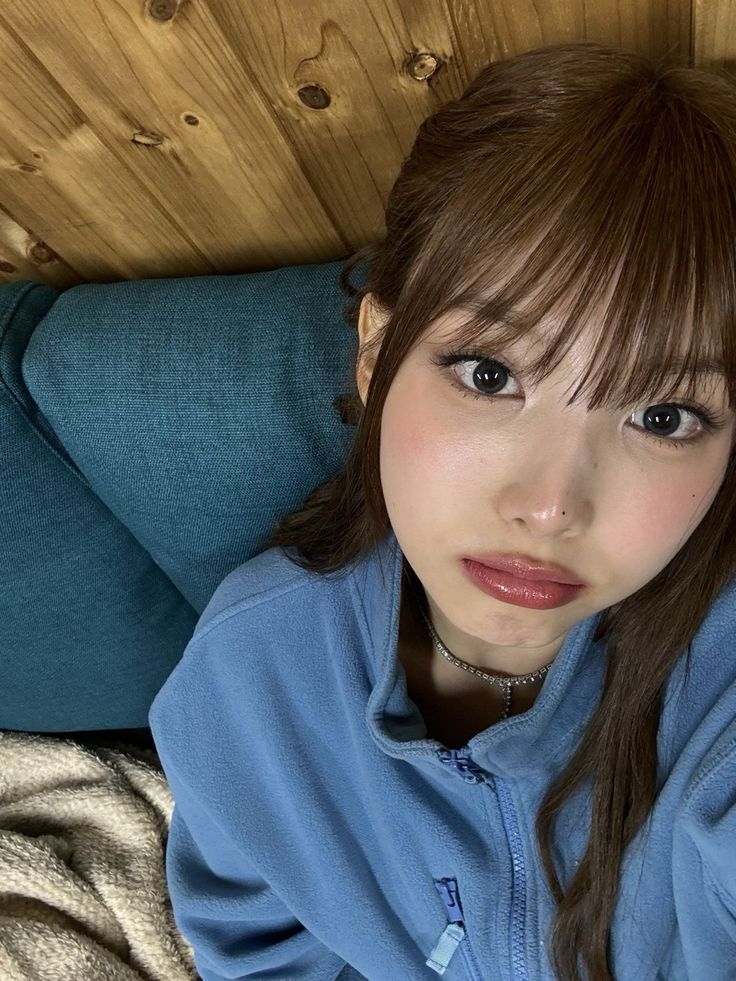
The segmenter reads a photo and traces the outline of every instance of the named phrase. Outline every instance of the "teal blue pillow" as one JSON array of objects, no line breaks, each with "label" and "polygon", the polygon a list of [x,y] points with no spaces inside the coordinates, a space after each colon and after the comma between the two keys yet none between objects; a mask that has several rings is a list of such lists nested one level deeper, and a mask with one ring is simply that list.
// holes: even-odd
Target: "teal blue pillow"
[{"label": "teal blue pillow", "polygon": [[20,280],[0,288],[0,524],[0,577],[0,728],[40,732],[145,726],[149,705],[193,630],[198,615],[137,541],[90,488],[30,396],[21,374],[21,357],[37,323],[53,315],[56,293],[51,287]]},{"label": "teal blue pillow", "polygon": [[34,332],[23,359],[22,373],[30,392],[93,491],[132,534],[196,611],[202,612],[216,586],[228,572],[260,551],[278,517],[298,506],[309,491],[341,467],[355,430],[343,423],[334,401],[353,383],[351,364],[357,350],[357,335],[341,317],[346,303],[338,282],[342,261],[239,275],[128,281],[108,285],[84,284],[62,294]]},{"label": "teal blue pillow", "polygon": [[[337,282],[343,261],[247,274],[86,284],[67,290],[21,330],[15,353],[23,351],[15,386],[26,388],[25,439],[38,441],[48,433],[34,476],[23,467],[24,452],[19,452],[16,468],[40,505],[34,518],[20,496],[11,509],[26,525],[30,574],[21,578],[9,547],[4,560],[16,603],[25,602],[25,617],[35,619],[32,645],[17,613],[11,652],[0,672],[0,688],[12,681],[11,704],[0,707],[0,727],[44,731],[144,727],[152,698],[180,657],[198,618],[219,582],[233,569],[263,549],[278,517],[298,507],[307,494],[341,467],[355,432],[341,420],[338,397],[353,391],[357,334],[344,320],[346,299]],[[44,510],[53,504],[53,555],[44,552]],[[28,580],[45,582],[23,602]],[[39,477],[48,494],[42,501],[36,487]],[[29,397],[36,403],[38,416],[33,425]]]}]

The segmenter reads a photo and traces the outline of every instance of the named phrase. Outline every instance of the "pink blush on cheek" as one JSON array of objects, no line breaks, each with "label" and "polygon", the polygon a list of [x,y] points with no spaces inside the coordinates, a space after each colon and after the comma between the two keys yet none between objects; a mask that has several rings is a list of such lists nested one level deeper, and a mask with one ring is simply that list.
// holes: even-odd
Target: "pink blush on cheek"
[{"label": "pink blush on cheek", "polygon": [[640,556],[642,568],[651,565],[653,557],[660,570],[676,555],[699,524],[716,494],[712,484],[702,480],[692,480],[679,483],[669,480],[665,482],[659,480],[645,491],[638,494],[626,510],[625,529],[622,529],[622,541],[626,542],[626,549],[633,564],[636,555]]}]

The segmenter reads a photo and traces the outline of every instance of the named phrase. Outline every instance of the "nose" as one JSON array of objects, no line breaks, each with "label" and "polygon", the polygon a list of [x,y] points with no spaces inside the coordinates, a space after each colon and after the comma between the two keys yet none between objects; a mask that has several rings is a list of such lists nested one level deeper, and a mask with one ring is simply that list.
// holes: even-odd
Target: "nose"
[{"label": "nose", "polygon": [[501,488],[498,506],[502,518],[512,524],[525,525],[529,536],[538,539],[577,536],[592,520],[594,509],[594,491],[599,465],[596,443],[601,443],[600,434],[596,437],[591,428],[575,423],[568,414],[555,436],[546,425],[543,433],[528,446],[520,448],[513,467],[507,471],[508,479]]}]

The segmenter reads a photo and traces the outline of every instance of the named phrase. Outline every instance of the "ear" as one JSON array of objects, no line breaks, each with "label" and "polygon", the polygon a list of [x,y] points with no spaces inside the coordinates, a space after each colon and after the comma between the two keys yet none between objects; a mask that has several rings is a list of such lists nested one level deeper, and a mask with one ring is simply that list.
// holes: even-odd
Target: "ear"
[{"label": "ear", "polygon": [[388,316],[379,314],[376,303],[372,293],[367,293],[361,302],[358,324],[359,340],[359,348],[356,365],[356,382],[361,401],[365,407],[368,392],[378,351],[369,356],[366,347],[370,341],[374,341],[380,331],[388,320]]}]

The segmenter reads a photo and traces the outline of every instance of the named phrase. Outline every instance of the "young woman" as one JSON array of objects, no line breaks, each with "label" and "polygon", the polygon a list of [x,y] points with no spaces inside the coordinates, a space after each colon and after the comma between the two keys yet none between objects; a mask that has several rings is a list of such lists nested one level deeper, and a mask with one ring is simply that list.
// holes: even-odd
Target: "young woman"
[{"label": "young woman", "polygon": [[[355,440],[343,470],[279,523],[268,549],[231,573],[216,590],[180,662],[153,703],[150,724],[176,802],[166,855],[173,911],[205,981],[222,978],[513,981],[590,978],[594,981],[716,981],[736,977],[736,423],[736,90],[724,75],[654,65],[646,57],[589,42],[539,48],[485,68],[462,95],[425,120],[389,197],[385,240],[349,259],[341,277],[359,333]],[[350,269],[369,256],[373,262],[360,289],[347,282]]]}]

